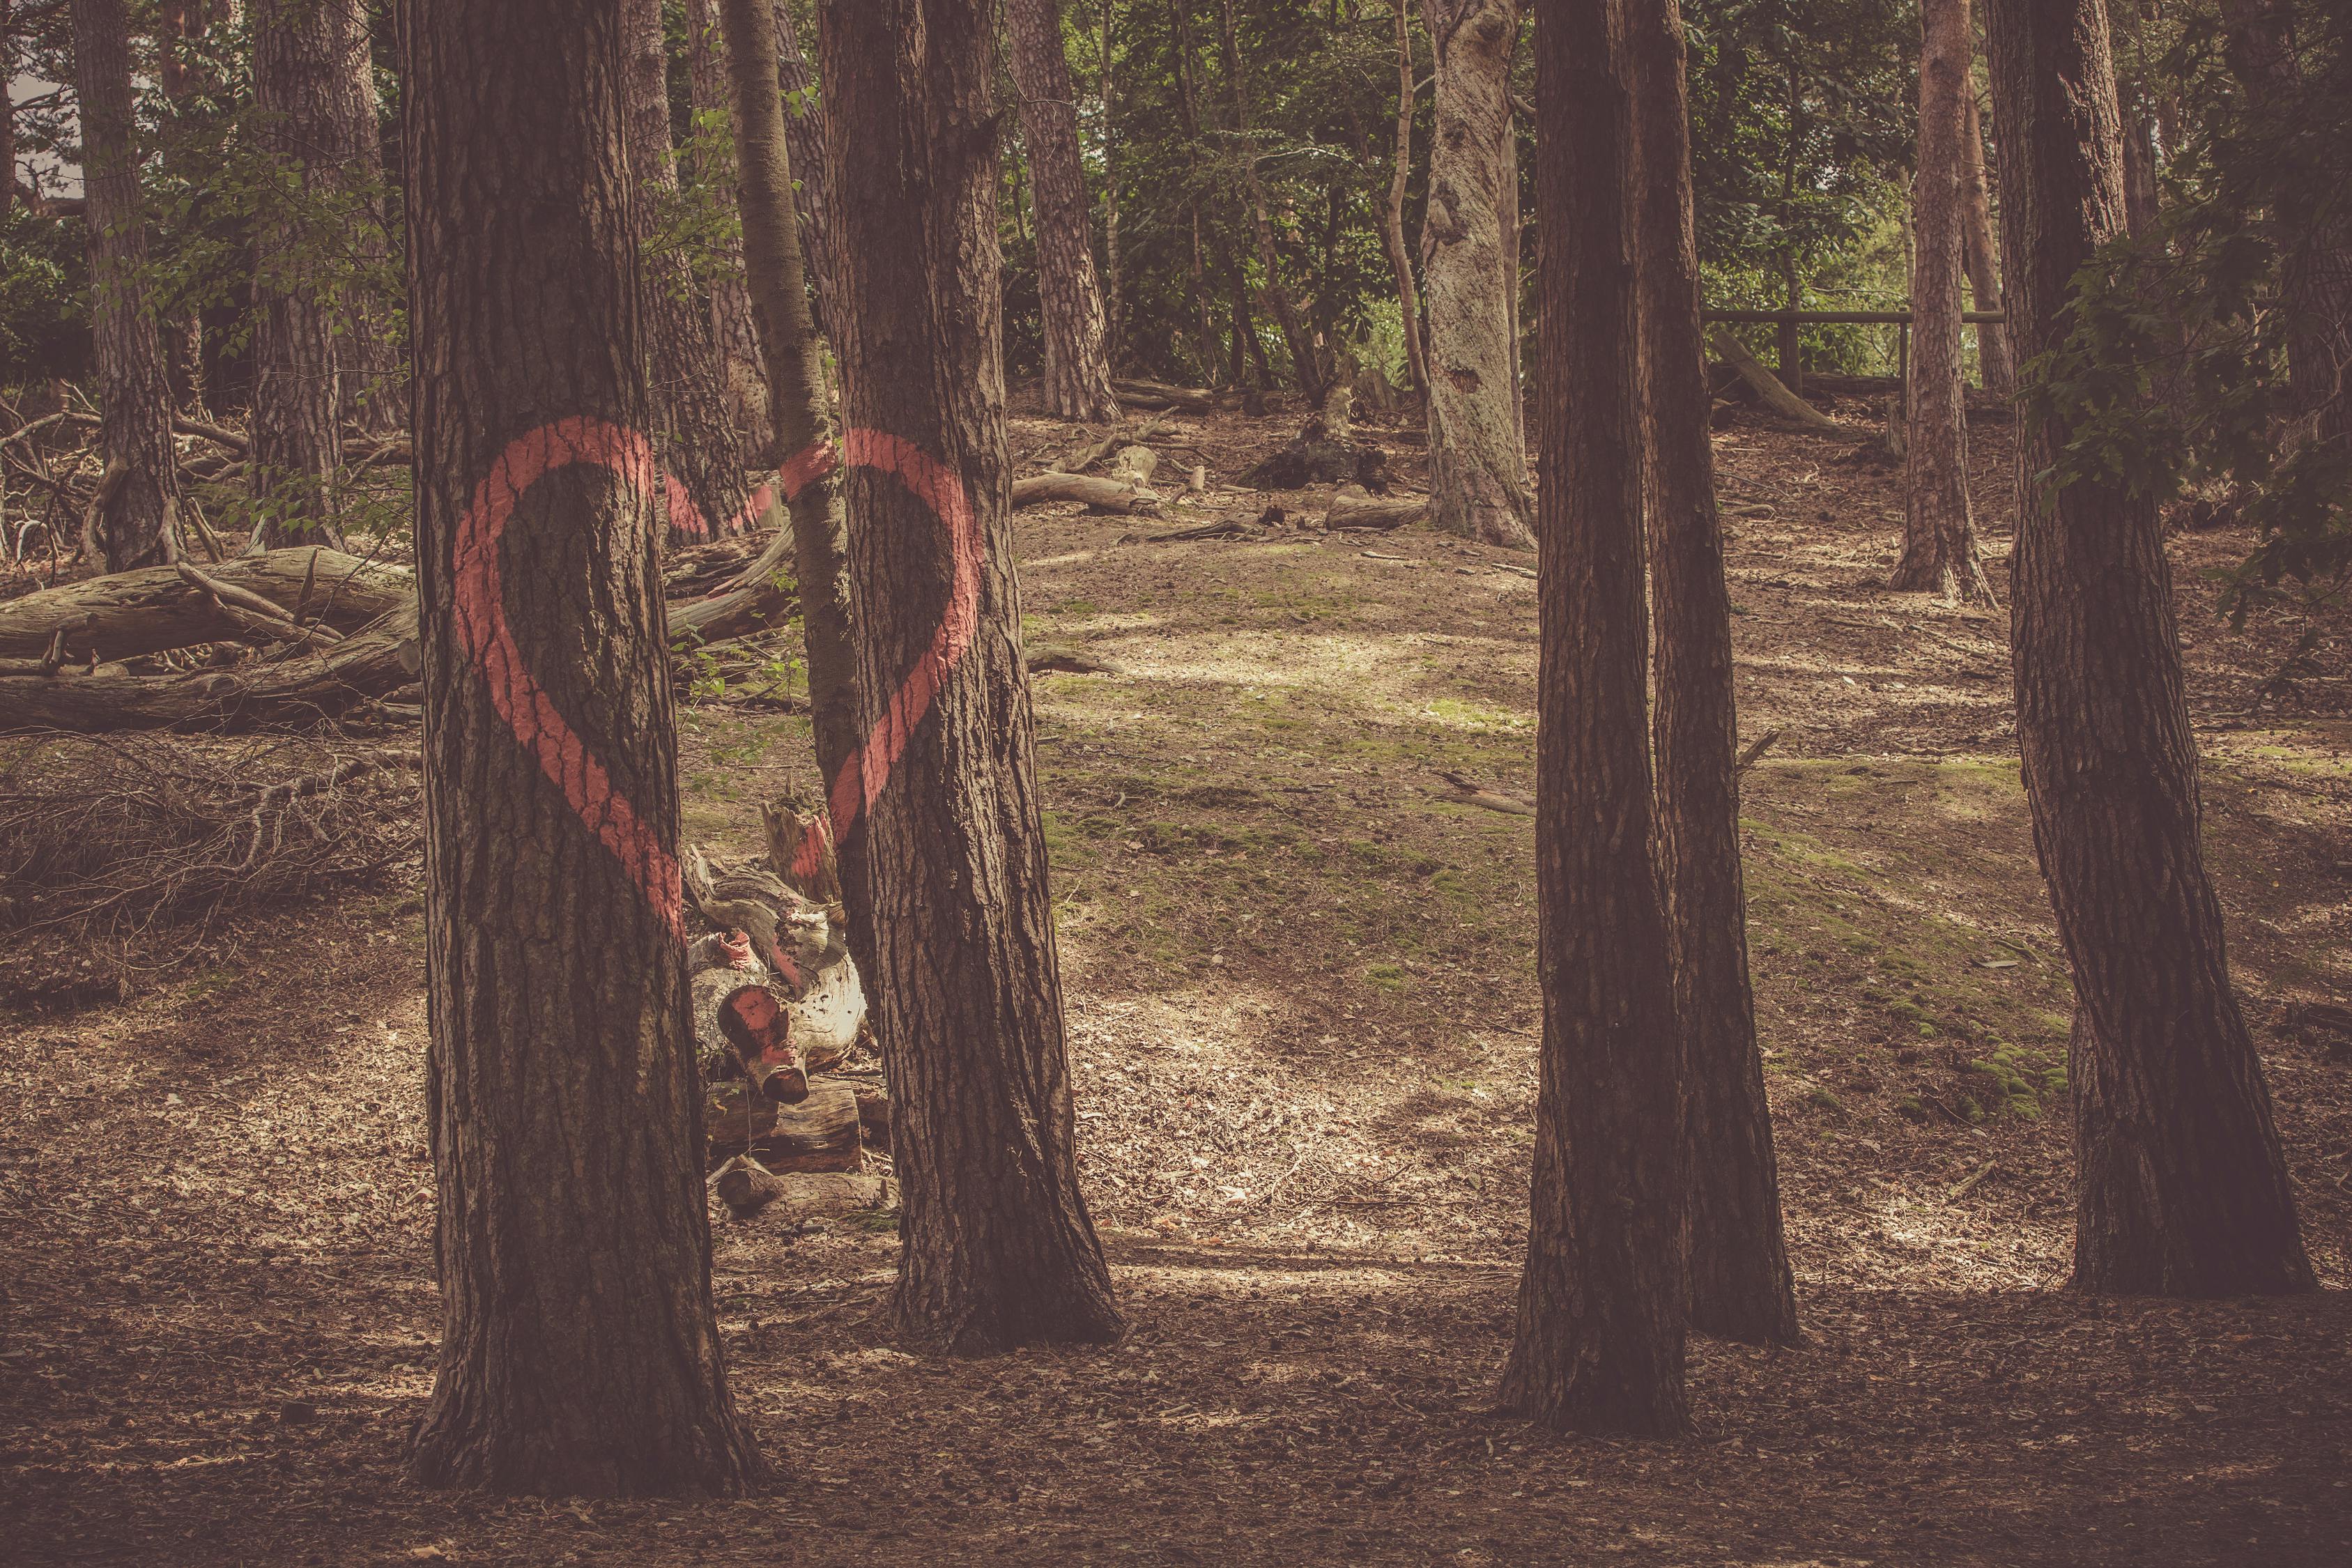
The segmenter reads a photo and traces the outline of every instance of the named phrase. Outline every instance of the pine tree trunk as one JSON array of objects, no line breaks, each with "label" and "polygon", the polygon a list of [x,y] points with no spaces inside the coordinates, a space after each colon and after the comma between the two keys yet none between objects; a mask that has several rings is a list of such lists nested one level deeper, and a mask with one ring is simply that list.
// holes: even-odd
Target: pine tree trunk
[{"label": "pine tree trunk", "polygon": [[1697,1331],[1748,1342],[1795,1344],[1799,1331],[1750,984],[1738,822],[1737,731],[1729,605],[1712,466],[1710,416],[1690,176],[1684,33],[1678,0],[1631,6],[1626,19],[1633,83],[1635,248],[1646,443],[1647,541],[1650,547],[1658,841],[1665,881],[1676,1008],[1685,1051],[1685,1139],[1689,1203],[1690,1323]]},{"label": "pine tree trunk", "polygon": [[142,277],[147,264],[132,91],[130,37],[123,0],[71,0],[76,88],[81,118],[93,348],[100,389],[102,458],[113,482],[101,485],[95,541],[110,573],[174,560],[178,478],[169,428],[172,403],[162,342]]},{"label": "pine tree trunk", "polygon": [[1504,241],[1507,226],[1516,231],[1517,209],[1507,65],[1519,26],[1519,0],[1424,0],[1424,21],[1435,52],[1435,126],[1431,153],[1430,192],[1423,236],[1428,322],[1431,525],[1494,546],[1532,547],[1531,506],[1514,365],[1512,316],[1517,278]]},{"label": "pine tree trunk", "polygon": [[[726,266],[709,289],[712,328],[724,366],[731,414],[742,439],[740,455],[746,467],[771,468],[781,455],[770,456],[776,440],[766,395],[766,373],[752,310],[740,235],[725,241]],[[687,0],[690,101],[698,116],[718,113],[734,125],[729,58],[717,16],[717,0]],[[738,208],[739,160],[730,144],[698,153],[695,178],[727,211]]]},{"label": "pine tree trunk", "polygon": [[[1990,221],[1990,204],[1978,97],[1972,79],[1965,94],[1965,126],[1962,137],[1963,169],[1962,210],[1966,266],[1975,309],[1979,311],[2003,311],[1997,247]],[[2005,324],[1999,322],[1979,322],[1976,327],[1980,375],[1986,391],[2005,399],[2014,393],[2014,372]]]},{"label": "pine tree trunk", "polygon": [[[1213,325],[1213,300],[1210,289],[1202,231],[1202,208],[1197,191],[1188,189],[1187,207],[1190,227],[1190,268],[1199,363],[1202,384],[1214,385],[1218,377],[1219,338]],[[1171,0],[1171,34],[1175,52],[1180,121],[1188,152],[1196,158],[1206,155],[1202,147],[1196,54],[1190,0]],[[1234,384],[1240,386],[1241,345],[1233,343]]]},{"label": "pine tree trunk", "polygon": [[1967,482],[1967,445],[1962,369],[1962,197],[1967,99],[1971,93],[1972,34],[1967,0],[1920,0],[1923,46],[1919,91],[1918,170],[1915,183],[1911,345],[1908,359],[1905,540],[1889,584],[1893,589],[1991,598],[1973,528]]},{"label": "pine tree trunk", "polygon": [[[787,500],[804,634],[815,756],[828,791],[856,775],[852,765],[861,741],[843,484],[836,473],[803,457],[833,440],[823,366],[823,345],[809,310],[801,229],[792,203],[795,172],[782,100],[775,90],[781,35],[767,0],[717,0],[731,78],[745,268],[768,383],[780,461],[807,475]],[[866,835],[852,832],[835,846],[850,942],[858,970],[870,983],[877,971],[865,869]]]},{"label": "pine tree trunk", "polygon": [[[2072,434],[2062,416],[2026,426],[2019,451],[2020,518],[2011,583],[2019,740],[2037,846],[2078,995],[2070,1065],[2078,1157],[2075,1286],[2095,1293],[2224,1296],[2313,1289],[2263,1077],[2229,981],[2220,909],[2201,860],[2196,751],[2187,711],[2168,563],[2154,500],[2106,481],[2075,481],[2045,500],[2041,479]],[[1987,0],[2004,210],[2004,269],[2015,350],[2023,363],[2062,341],[2073,276],[2124,226],[2118,118],[2104,0]]]},{"label": "pine tree trunk", "polygon": [[1221,49],[1235,129],[1242,133],[1245,150],[1239,161],[1243,193],[1259,264],[1264,274],[1263,301],[1272,310],[1292,359],[1293,374],[1306,404],[1322,410],[1333,382],[1332,368],[1282,279],[1283,270],[1268,198],[1248,133],[1253,130],[1250,100],[1241,57],[1234,0],[1220,0]]},{"label": "pine tree trunk", "polygon": [[[841,190],[861,194],[840,206],[845,268],[836,341],[845,384],[859,683],[867,731],[903,750],[886,770],[862,763],[882,1049],[895,1098],[893,1147],[904,1200],[897,1321],[915,1340],[973,1352],[1036,1342],[1108,1340],[1121,1329],[1099,1247],[1077,1184],[1061,1000],[1013,566],[1001,339],[997,120],[991,100],[992,8],[982,0],[831,0],[819,10],[832,165]],[[913,718],[893,694],[937,683],[927,711]]]},{"label": "pine tree trunk", "polygon": [[730,410],[727,374],[709,313],[683,248],[664,245],[655,230],[657,200],[675,196],[678,187],[671,128],[662,0],[628,0],[630,89],[626,132],[635,179],[643,195],[636,206],[656,404],[655,452],[698,517],[691,520],[672,507],[672,536],[681,541],[741,531],[749,489],[739,457],[740,437]]},{"label": "pine tree trunk", "polygon": [[1422,332],[1422,309],[1405,229],[1404,210],[1411,167],[1415,98],[1409,10],[1405,0],[1394,0],[1391,9],[1397,55],[1398,89],[1393,153],[1382,226],[1383,241],[1395,279],[1410,385],[1415,396],[1427,397],[1428,377]]},{"label": "pine tree trunk", "polygon": [[[189,46],[204,37],[208,21],[206,0],[164,0],[154,8],[158,83],[171,110],[172,123],[165,138],[164,160],[176,177],[185,179],[194,172],[177,167],[182,158],[175,155],[179,122],[196,96],[197,83],[188,66]],[[174,407],[196,418],[206,418],[203,329],[200,312],[192,307],[162,323]],[[14,184],[16,163],[12,141],[1,157],[0,215],[5,215]],[[14,70],[5,65],[5,46],[0,46],[0,75],[13,81]]]},{"label": "pine tree trunk", "polygon": [[710,1282],[701,1115],[681,918],[674,730],[657,563],[662,507],[643,431],[652,413],[626,140],[628,23],[625,0],[409,0],[403,15],[425,714],[429,1122],[439,1192],[437,1258],[446,1323],[435,1390],[417,1431],[411,1468],[423,1483],[551,1494],[737,1493],[764,1470],[728,1394]]},{"label": "pine tree trunk", "polygon": [[1538,965],[1544,1005],[1528,1251],[1500,1400],[1549,1426],[1658,1436],[1685,1431],[1684,1192],[1680,1092],[1681,1060],[1661,884],[1652,851],[1633,261],[1626,170],[1630,156],[1628,70],[1620,0],[1549,0],[1538,21],[1538,216],[1545,236],[1538,424],[1542,456],[1538,806]]},{"label": "pine tree trunk", "polygon": [[1019,114],[1036,217],[1037,268],[1044,332],[1045,406],[1067,420],[1108,421],[1118,417],[1106,344],[1106,312],[1093,257],[1088,199],[1077,141],[1075,93],[1065,50],[1059,0],[1003,0],[1012,76],[1020,97]]},{"label": "pine tree trunk", "polygon": [[1121,243],[1118,171],[1118,149],[1114,93],[1113,25],[1116,13],[1114,0],[1097,0],[1100,12],[1099,56],[1105,174],[1103,195],[1105,251],[1102,281],[1105,321],[1105,359],[1115,376],[1121,355],[1122,308]]},{"label": "pine tree trunk", "polygon": [[795,205],[800,228],[801,248],[816,302],[818,329],[829,337],[834,330],[833,300],[838,291],[838,247],[835,238],[838,220],[830,193],[831,172],[826,158],[825,113],[785,0],[775,0],[772,7],[780,60],[780,81],[787,96],[786,133],[792,169],[796,173]]},{"label": "pine tree trunk", "polygon": [[[320,23],[329,27],[335,60],[330,83],[331,118],[337,129],[333,177],[346,189],[365,194],[364,216],[350,237],[360,265],[373,273],[390,268],[390,238],[384,205],[382,130],[365,0],[318,0]],[[336,349],[341,413],[345,421],[372,435],[387,436],[405,426],[408,413],[404,367],[391,318],[393,298],[363,295],[340,303]]]},{"label": "pine tree trunk", "polygon": [[[256,548],[319,542],[341,547],[335,483],[340,462],[340,414],[333,314],[314,254],[320,239],[283,209],[274,220],[265,212],[253,334],[252,448],[248,474],[252,500],[263,515]],[[259,115],[257,139],[278,178],[299,189],[305,203],[329,200],[336,184],[344,127],[337,116],[336,88],[355,7],[347,0],[255,0],[251,12],[255,108]]]}]

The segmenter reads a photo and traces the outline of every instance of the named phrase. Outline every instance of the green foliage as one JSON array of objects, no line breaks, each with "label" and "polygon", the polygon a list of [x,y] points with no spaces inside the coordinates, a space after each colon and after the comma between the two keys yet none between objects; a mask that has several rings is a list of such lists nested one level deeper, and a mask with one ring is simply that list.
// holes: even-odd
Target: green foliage
[{"label": "green foliage", "polygon": [[0,225],[0,384],[16,384],[38,379],[79,374],[88,354],[86,253],[79,223],[59,223],[33,216],[13,204],[6,222]]}]

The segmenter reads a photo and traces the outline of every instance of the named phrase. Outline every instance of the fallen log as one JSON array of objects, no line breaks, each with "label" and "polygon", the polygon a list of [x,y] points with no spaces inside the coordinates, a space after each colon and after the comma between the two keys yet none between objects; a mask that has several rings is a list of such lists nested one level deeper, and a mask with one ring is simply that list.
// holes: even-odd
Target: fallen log
[{"label": "fallen log", "polygon": [[1811,430],[1839,433],[1844,428],[1793,393],[1757,359],[1737,334],[1727,326],[1718,323],[1709,341],[1725,363],[1730,366],[1772,412]]},{"label": "fallen log", "polygon": [[790,1040],[805,1067],[814,1071],[837,1064],[856,1041],[866,1018],[866,1002],[858,973],[832,908],[811,900],[766,867],[713,868],[698,848],[690,847],[681,865],[688,900],[702,918],[723,931],[741,930],[751,936],[752,955],[773,973],[784,994]]},{"label": "fallen log", "polygon": [[1215,393],[1208,389],[1179,386],[1153,381],[1115,378],[1112,384],[1117,398],[1123,405],[1142,409],[1174,408],[1192,413],[1212,413],[1216,405]]},{"label": "fallen log", "polygon": [[1156,493],[1113,479],[1099,479],[1067,473],[1047,473],[1016,479],[1012,488],[1012,503],[1015,509],[1051,502],[1081,502],[1095,510],[1131,515],[1157,513],[1160,502]]},{"label": "fallen log", "polygon": [[780,530],[765,550],[732,579],[725,589],[699,600],[670,601],[667,606],[667,635],[672,645],[715,642],[783,625],[790,616],[793,594],[782,584],[791,580],[793,538],[790,529]]},{"label": "fallen log", "polygon": [[1117,424],[1102,435],[1074,447],[1066,456],[1048,465],[1048,472],[1081,473],[1115,449],[1126,445],[1145,442],[1161,427],[1163,422],[1155,416],[1130,432],[1126,422]]},{"label": "fallen log", "polygon": [[1120,448],[1114,460],[1111,478],[1115,480],[1140,489],[1148,487],[1159,461],[1158,454],[1147,445],[1132,444]]},{"label": "fallen log", "polygon": [[413,600],[373,629],[349,637],[331,648],[279,661],[254,661],[233,668],[160,676],[67,674],[0,677],[0,732],[54,730],[88,733],[131,730],[184,729],[227,732],[305,725],[345,714],[413,683],[419,665],[415,613]]},{"label": "fallen log", "polygon": [[1322,520],[1327,530],[1347,529],[1388,531],[1422,521],[1427,515],[1428,497],[1374,498],[1360,486],[1351,484],[1341,487],[1334,495]]},{"label": "fallen log", "polygon": [[796,1104],[780,1104],[757,1092],[746,1079],[728,1080],[706,1086],[706,1131],[711,1153],[720,1157],[750,1152],[771,1171],[856,1172],[864,1168],[857,1101],[852,1088],[837,1079],[812,1079],[806,1097]]},{"label": "fallen log", "polygon": [[[83,661],[95,650],[103,658],[119,659],[206,642],[241,639],[247,633],[220,614],[203,588],[168,564],[96,577],[34,593],[0,605],[0,657],[38,657],[62,630],[67,658]],[[414,601],[414,581],[404,569],[373,563],[322,547],[292,547],[209,567],[204,575],[214,584],[250,594],[290,616],[300,615],[332,630],[352,633]]]},{"label": "fallen log", "polygon": [[706,1076],[740,1074],[765,1099],[793,1104],[807,1097],[807,1073],[791,1037],[788,994],[775,984],[771,972],[750,958],[747,939],[742,967],[720,966],[698,971],[690,981],[697,1040]]},{"label": "fallen log", "polygon": [[751,1156],[739,1156],[727,1162],[709,1178],[709,1184],[738,1221],[752,1218],[773,1205],[787,1223],[887,1209],[895,1204],[895,1183],[886,1176],[841,1173],[776,1173]]}]

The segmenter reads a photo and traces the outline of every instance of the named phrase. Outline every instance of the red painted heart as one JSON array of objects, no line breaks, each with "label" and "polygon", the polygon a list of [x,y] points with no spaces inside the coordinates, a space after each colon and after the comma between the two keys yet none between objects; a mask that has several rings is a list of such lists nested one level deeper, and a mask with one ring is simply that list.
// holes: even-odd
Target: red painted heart
[{"label": "red painted heart", "polygon": [[[645,437],[604,421],[580,416],[539,427],[509,444],[478,488],[460,523],[454,552],[456,616],[459,640],[483,674],[493,706],[589,828],[604,844],[675,933],[684,940],[683,894],[676,856],[614,785],[608,772],[563,718],[525,662],[505,616],[498,545],[520,499],[532,484],[558,468],[583,463],[602,468],[644,495],[659,480],[667,521],[691,533],[710,531],[674,478],[662,472]],[[954,576],[939,627],[863,742],[828,785],[828,817],[834,841],[841,842],[878,797],[914,730],[976,631],[982,540],[960,477],[910,443],[884,432],[852,428],[844,437],[843,455],[850,465],[893,475],[938,518],[950,537]],[[835,448],[824,442],[798,453],[746,505],[745,521],[768,510],[779,488],[786,502],[836,466]],[[823,842],[814,825],[796,852],[795,868],[803,877],[814,871]]]}]

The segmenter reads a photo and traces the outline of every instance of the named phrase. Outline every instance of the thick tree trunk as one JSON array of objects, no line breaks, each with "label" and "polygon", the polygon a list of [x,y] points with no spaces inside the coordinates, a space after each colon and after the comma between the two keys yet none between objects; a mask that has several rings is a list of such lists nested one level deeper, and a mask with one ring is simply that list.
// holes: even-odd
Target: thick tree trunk
[{"label": "thick tree trunk", "polygon": [[819,10],[831,158],[840,185],[844,250],[861,263],[844,270],[837,342],[845,392],[856,653],[868,742],[859,763],[882,1049],[895,1098],[894,1152],[904,1203],[897,1321],[915,1340],[973,1352],[1033,1342],[1108,1340],[1121,1330],[1102,1255],[1077,1183],[1058,973],[1011,536],[996,218],[997,118],[990,98],[992,9],[983,0],[829,0]]},{"label": "thick tree trunk", "polygon": [[1407,0],[1394,0],[1391,9],[1397,57],[1398,89],[1393,153],[1382,227],[1383,241],[1395,279],[1410,385],[1415,396],[1427,396],[1428,376],[1422,331],[1422,309],[1405,230],[1404,209],[1412,160],[1412,137],[1416,99]]},{"label": "thick tree trunk", "polygon": [[[2263,1077],[2229,981],[2220,908],[2201,861],[2196,750],[2187,712],[2168,563],[2155,502],[2106,481],[2077,481],[2045,498],[2041,479],[2073,435],[2062,416],[2029,424],[2019,447],[2020,519],[2011,586],[2019,739],[2036,842],[2078,996],[2070,1066],[2078,1162],[2075,1285],[2095,1293],[2229,1296],[2313,1289]],[[1987,0],[2004,211],[2004,262],[2014,346],[2021,363],[2059,343],[2074,273],[2124,227],[2118,117],[2103,0]]]},{"label": "thick tree trunk", "polygon": [[[727,266],[709,288],[713,331],[725,368],[730,408],[742,440],[741,453],[746,467],[768,467],[774,436],[766,397],[766,374],[752,313],[740,234],[726,240]],[[690,100],[698,116],[719,113],[731,127],[734,121],[728,56],[718,17],[716,0],[687,0]],[[694,171],[698,184],[729,210],[738,207],[739,161],[730,142],[699,152]]]},{"label": "thick tree trunk", "polygon": [[[337,131],[333,176],[346,188],[365,195],[364,210],[350,239],[361,265],[373,274],[390,267],[390,238],[384,205],[382,130],[365,0],[316,0],[326,9],[348,7],[349,18],[331,24],[336,55],[331,84],[331,115]],[[371,434],[385,437],[405,426],[408,415],[405,368],[390,314],[397,300],[363,292],[339,304],[336,349],[341,412],[344,420]]]},{"label": "thick tree trunk", "polygon": [[[731,68],[746,274],[769,384],[768,403],[782,462],[796,479],[787,500],[803,617],[816,762],[829,791],[856,788],[856,757],[862,743],[844,489],[835,468],[820,340],[810,312],[801,228],[792,202],[796,167],[783,103],[775,89],[782,33],[767,0],[718,0]],[[877,975],[862,835],[849,835],[837,847],[850,942],[863,975]],[[800,868],[803,881],[816,869],[812,863]],[[853,808],[843,795],[843,821]]]},{"label": "thick tree trunk", "polygon": [[[252,449],[247,473],[252,500],[264,519],[253,542],[257,548],[306,542],[341,545],[336,484],[341,456],[334,310],[313,256],[316,243],[292,213],[265,214],[253,337]],[[252,8],[254,96],[259,117],[257,140],[281,178],[299,187],[307,201],[327,200],[338,183],[348,127],[337,102],[351,50],[365,48],[364,15],[356,0],[256,0]]]},{"label": "thick tree trunk", "polygon": [[140,193],[139,152],[133,106],[130,40],[123,0],[72,0],[77,95],[81,119],[93,342],[102,418],[100,452],[108,469],[120,474],[96,511],[96,540],[110,573],[168,561],[176,557],[177,474],[170,436],[171,399],[162,342],[144,283],[147,252]]},{"label": "thick tree trunk", "polygon": [[834,300],[838,291],[838,246],[835,237],[839,221],[831,194],[831,171],[826,155],[825,113],[786,0],[773,0],[772,13],[778,45],[781,83],[786,97],[786,140],[795,181],[794,200],[805,271],[816,300],[818,330],[829,336],[834,330]]},{"label": "thick tree trunk", "polygon": [[1891,588],[1991,598],[1975,535],[1967,483],[1967,444],[1962,368],[1962,198],[1967,99],[1971,95],[1972,34],[1968,0],[1920,0],[1923,42],[1919,92],[1918,170],[1915,183],[1911,345],[1908,361],[1905,538],[1901,555],[1890,577]]},{"label": "thick tree trunk", "polygon": [[1689,153],[1684,34],[1678,0],[1629,6],[1627,23],[1633,84],[1635,249],[1651,578],[1658,842],[1665,882],[1676,1008],[1685,1051],[1685,1141],[1689,1211],[1690,1324],[1702,1331],[1749,1342],[1794,1344],[1799,1333],[1749,976],[1738,817],[1737,730],[1729,605],[1715,488]]},{"label": "thick tree trunk", "polygon": [[1244,144],[1240,165],[1244,195],[1257,257],[1264,275],[1263,299],[1276,318],[1293,363],[1293,374],[1305,401],[1318,410],[1323,406],[1332,381],[1333,368],[1283,281],[1282,264],[1272,219],[1270,201],[1257,165],[1256,152],[1250,134],[1253,128],[1250,99],[1243,66],[1234,0],[1221,0],[1219,38],[1234,124]]},{"label": "thick tree trunk", "polygon": [[446,1323],[435,1390],[416,1433],[412,1470],[422,1482],[549,1494],[735,1493],[764,1470],[729,1395],[712,1301],[698,1079],[690,1030],[677,839],[675,745],[658,584],[660,488],[642,431],[651,413],[625,125],[629,39],[625,2],[415,0],[402,9],[425,702],[429,1057],[427,1109],[439,1193],[437,1258]]},{"label": "thick tree trunk", "polygon": [[[1990,220],[1990,195],[1985,160],[1978,96],[1971,79],[1964,98],[1966,122],[1962,136],[1963,172],[1962,209],[1966,267],[1975,310],[1981,312],[2003,311],[1997,246]],[[1976,325],[1980,375],[1986,391],[2005,399],[2014,393],[2014,372],[2005,324],[1988,321]]]},{"label": "thick tree trunk", "polygon": [[635,206],[656,407],[655,448],[657,458],[680,485],[692,517],[671,505],[671,533],[675,542],[738,530],[749,493],[740,457],[740,440],[728,391],[728,374],[709,315],[683,248],[657,248],[656,202],[678,190],[671,128],[662,0],[628,0],[629,98],[626,133],[635,181],[642,195]]},{"label": "thick tree trunk", "polygon": [[1538,965],[1544,1006],[1528,1249],[1501,1402],[1548,1426],[1597,1432],[1669,1436],[1689,1426],[1684,1379],[1685,1295],[1680,1050],[1661,885],[1652,847],[1633,261],[1628,195],[1629,73],[1619,0],[1549,0],[1538,21],[1538,215],[1545,236],[1538,422],[1543,465],[1538,821]]},{"label": "thick tree trunk", "polygon": [[1507,65],[1519,26],[1519,0],[1424,0],[1425,22],[1435,50],[1435,125],[1431,155],[1430,194],[1423,237],[1428,312],[1429,395],[1428,418],[1433,527],[1484,542],[1518,548],[1532,547],[1531,507],[1514,366],[1512,320],[1517,278],[1504,242],[1506,226],[1517,228],[1516,189]]},{"label": "thick tree trunk", "polygon": [[[175,123],[196,94],[197,81],[188,66],[189,46],[205,36],[210,7],[207,0],[164,0],[155,7],[154,23],[158,81]],[[168,371],[175,408],[198,417],[206,416],[203,327],[200,312],[190,308],[163,323]],[[16,166],[12,136],[5,154],[0,160],[0,215],[4,215],[13,188]],[[184,178],[194,172],[177,168],[173,137],[167,134],[164,156],[175,174]],[[14,80],[14,68],[7,64],[8,45],[0,43],[0,78]],[[0,131],[13,131],[12,123],[0,125]]]},{"label": "thick tree trunk", "polygon": [[1003,0],[1012,75],[1020,98],[1019,112],[1036,217],[1037,268],[1044,330],[1045,405],[1063,418],[1095,421],[1118,417],[1106,342],[1106,311],[1093,257],[1088,200],[1077,142],[1075,92],[1065,51],[1059,0]]}]

